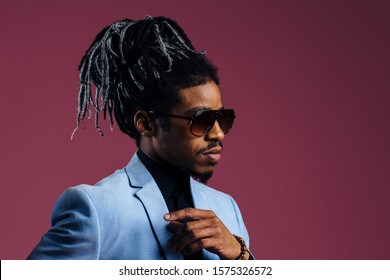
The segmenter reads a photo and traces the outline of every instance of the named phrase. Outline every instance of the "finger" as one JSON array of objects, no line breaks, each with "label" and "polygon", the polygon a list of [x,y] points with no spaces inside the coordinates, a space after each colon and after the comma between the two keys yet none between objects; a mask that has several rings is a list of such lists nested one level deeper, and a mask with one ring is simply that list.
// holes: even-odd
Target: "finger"
[{"label": "finger", "polygon": [[184,224],[180,222],[174,221],[170,221],[167,227],[167,228],[170,232],[175,233],[182,227],[184,226]]},{"label": "finger", "polygon": [[197,241],[193,243],[188,245],[182,252],[186,255],[190,255],[195,253],[203,249],[205,249],[209,247],[209,243],[210,245],[212,243],[211,238],[203,238],[205,239],[197,240]]},{"label": "finger", "polygon": [[[198,250],[205,248],[204,246],[203,239],[212,240],[212,238],[216,237],[217,230],[214,228],[206,228],[202,229],[197,229],[190,232],[189,232],[175,244],[172,248],[173,250],[177,252],[181,252],[188,248],[192,246],[192,244],[196,243],[191,250]],[[207,245],[209,244],[208,242]]]},{"label": "finger", "polygon": [[192,208],[186,208],[181,210],[173,212],[168,213],[164,215],[164,219],[168,221],[177,220],[181,220],[189,218],[195,220],[210,218],[210,217],[215,216],[214,212],[209,210],[204,210]]},{"label": "finger", "polygon": [[[209,227],[213,225],[210,221],[208,221],[212,219],[206,219],[202,220],[197,220],[189,222],[182,224],[175,221],[170,222],[176,224],[172,225],[172,227],[177,230],[174,234],[170,239],[168,243],[168,247],[172,248],[176,248],[181,241],[181,239],[188,235],[190,236],[193,235],[192,231],[202,229]],[[182,226],[178,226],[179,223]]]}]

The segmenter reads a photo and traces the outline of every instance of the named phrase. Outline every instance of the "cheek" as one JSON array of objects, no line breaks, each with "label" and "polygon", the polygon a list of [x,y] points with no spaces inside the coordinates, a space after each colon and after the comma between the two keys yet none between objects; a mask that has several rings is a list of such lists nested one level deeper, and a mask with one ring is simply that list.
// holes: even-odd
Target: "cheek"
[{"label": "cheek", "polygon": [[189,144],[191,145],[189,149],[191,154],[191,157],[194,162],[194,163],[199,161],[199,159],[203,156],[198,152],[205,148],[204,141],[200,138],[197,139],[195,139]]},{"label": "cheek", "polygon": [[184,123],[177,123],[172,125],[172,129],[174,127],[176,128],[171,135],[171,152],[174,156],[176,161],[187,166],[193,165],[199,156],[197,152],[206,146],[203,137],[197,137],[193,135],[189,132],[189,127],[187,123],[183,124]]},{"label": "cheek", "polygon": [[174,141],[177,146],[174,146],[173,149],[181,150],[180,151],[180,153],[184,153],[188,155],[194,155],[196,152],[199,146],[199,138],[192,135],[189,131],[188,125],[184,125],[186,126],[177,126],[177,129],[172,137],[176,140]]},{"label": "cheek", "polygon": [[188,165],[192,165],[196,162],[198,157],[199,157],[198,152],[201,148],[202,147],[200,141],[191,137],[185,137],[187,138],[182,138],[178,140],[182,142],[179,142],[177,146],[173,148],[178,152],[177,156],[179,161],[186,161],[185,164]]}]

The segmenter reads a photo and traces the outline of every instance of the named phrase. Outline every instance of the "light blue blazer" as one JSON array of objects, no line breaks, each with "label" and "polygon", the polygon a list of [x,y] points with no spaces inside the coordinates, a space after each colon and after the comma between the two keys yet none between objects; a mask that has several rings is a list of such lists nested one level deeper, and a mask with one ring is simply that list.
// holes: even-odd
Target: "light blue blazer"
[{"label": "light blue blazer", "polygon": [[[169,212],[163,197],[153,178],[136,154],[135,154],[127,166],[102,180],[94,186],[82,185],[70,188],[63,193],[55,204],[51,219],[52,226],[29,256],[28,259],[156,259],[183,260],[182,253],[174,253],[167,247],[167,243],[172,234],[167,228],[168,222],[163,219],[163,215]],[[212,210],[231,232],[244,238],[249,247],[249,238],[238,207],[232,197],[228,195],[208,187],[192,179],[190,185],[195,208]],[[216,255],[203,249],[204,259],[220,259]]]}]

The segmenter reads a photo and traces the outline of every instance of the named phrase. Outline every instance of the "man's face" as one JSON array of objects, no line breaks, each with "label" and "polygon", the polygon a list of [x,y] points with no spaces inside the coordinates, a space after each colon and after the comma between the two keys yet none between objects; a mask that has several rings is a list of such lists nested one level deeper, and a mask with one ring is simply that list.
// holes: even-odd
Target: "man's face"
[{"label": "man's face", "polygon": [[[181,169],[203,182],[206,182],[212,175],[214,169],[220,158],[220,154],[222,150],[222,141],[224,134],[217,121],[208,134],[201,136],[194,136],[190,131],[190,120],[175,118],[170,118],[171,126],[169,131],[164,131],[158,128],[158,132],[153,142],[157,158],[154,159],[162,163],[177,167]],[[190,117],[196,112],[200,110],[218,110],[223,108],[220,91],[217,85],[212,81],[205,84],[181,90],[179,93],[182,101],[171,109],[170,114],[185,116]]]}]

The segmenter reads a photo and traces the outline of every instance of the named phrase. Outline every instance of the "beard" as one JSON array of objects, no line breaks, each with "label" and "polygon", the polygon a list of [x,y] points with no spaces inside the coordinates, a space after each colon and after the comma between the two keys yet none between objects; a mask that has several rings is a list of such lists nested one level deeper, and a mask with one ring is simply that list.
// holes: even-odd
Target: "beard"
[{"label": "beard", "polygon": [[[213,171],[210,171],[201,173],[197,172],[190,172],[191,177],[195,180],[201,183],[206,184],[213,174]],[[206,149],[203,149],[197,152],[200,154],[207,150],[220,146],[222,149],[223,147],[223,143],[220,141],[214,141],[210,142]]]},{"label": "beard", "polygon": [[195,180],[201,183],[206,184],[211,177],[212,177],[213,173],[213,171],[209,171],[211,172],[206,172],[199,174],[192,174],[191,177]]}]

